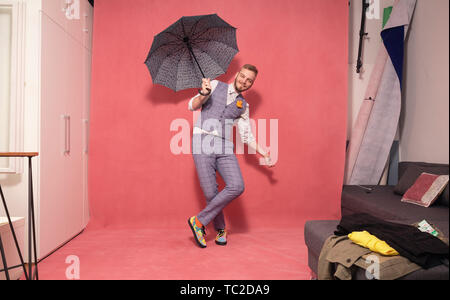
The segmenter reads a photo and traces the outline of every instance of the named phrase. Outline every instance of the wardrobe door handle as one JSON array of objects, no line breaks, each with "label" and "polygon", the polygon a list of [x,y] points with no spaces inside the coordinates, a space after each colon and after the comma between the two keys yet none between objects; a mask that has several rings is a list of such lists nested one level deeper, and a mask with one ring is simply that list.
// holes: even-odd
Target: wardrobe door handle
[{"label": "wardrobe door handle", "polygon": [[83,119],[84,129],[84,150],[83,150],[86,155],[88,153],[89,143],[89,120],[87,119]]},{"label": "wardrobe door handle", "polygon": [[66,138],[67,132],[67,128],[66,130],[67,124],[66,120],[67,116],[65,115],[61,115],[62,125],[61,129],[62,145],[62,154],[65,155],[66,155],[67,145],[67,136]]},{"label": "wardrobe door handle", "polygon": [[67,140],[67,147],[66,152],[69,156],[70,154],[71,148],[71,144],[70,127],[71,123],[70,122],[70,115],[67,115],[67,116],[66,120],[67,124],[66,128],[67,132],[66,136]]},{"label": "wardrobe door handle", "polygon": [[64,147],[63,154],[65,155],[69,155],[70,153],[70,116],[68,115],[62,115],[62,117],[64,124]]}]

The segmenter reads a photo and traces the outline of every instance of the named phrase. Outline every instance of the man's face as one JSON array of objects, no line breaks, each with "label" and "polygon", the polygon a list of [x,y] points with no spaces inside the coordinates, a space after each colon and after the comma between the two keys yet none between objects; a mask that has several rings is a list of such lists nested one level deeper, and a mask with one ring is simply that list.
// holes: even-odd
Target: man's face
[{"label": "man's face", "polygon": [[234,84],[235,90],[240,93],[246,91],[251,88],[256,78],[256,74],[252,71],[244,68],[237,73]]}]

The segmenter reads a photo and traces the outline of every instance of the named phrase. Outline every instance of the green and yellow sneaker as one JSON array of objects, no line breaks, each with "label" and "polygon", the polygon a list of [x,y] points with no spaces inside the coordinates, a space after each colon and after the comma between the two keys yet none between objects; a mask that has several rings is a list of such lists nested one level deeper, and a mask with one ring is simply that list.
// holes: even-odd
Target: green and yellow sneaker
[{"label": "green and yellow sneaker", "polygon": [[193,233],[195,239],[197,243],[201,248],[205,248],[206,246],[205,236],[206,236],[205,228],[198,220],[196,216],[194,216],[188,219],[188,223]]},{"label": "green and yellow sneaker", "polygon": [[218,245],[225,246],[227,243],[226,234],[227,236],[227,231],[225,229],[221,229],[220,231],[219,229],[216,237],[215,242]]}]

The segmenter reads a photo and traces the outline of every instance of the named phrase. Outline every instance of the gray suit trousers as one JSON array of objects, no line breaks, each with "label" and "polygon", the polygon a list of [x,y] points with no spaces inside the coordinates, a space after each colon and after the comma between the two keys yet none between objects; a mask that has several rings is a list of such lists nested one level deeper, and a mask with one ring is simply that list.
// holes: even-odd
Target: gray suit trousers
[{"label": "gray suit trousers", "polygon": [[[233,151],[233,142],[221,138],[203,134],[201,135],[194,134],[192,146],[193,146],[193,157],[201,187],[206,199],[206,206],[197,216],[200,222],[206,226],[212,221],[216,230],[221,229],[225,229],[225,222],[223,212],[224,207],[244,192],[244,183],[239,165],[236,157]],[[216,177],[216,171],[218,171],[226,185],[224,189],[219,192]]]}]

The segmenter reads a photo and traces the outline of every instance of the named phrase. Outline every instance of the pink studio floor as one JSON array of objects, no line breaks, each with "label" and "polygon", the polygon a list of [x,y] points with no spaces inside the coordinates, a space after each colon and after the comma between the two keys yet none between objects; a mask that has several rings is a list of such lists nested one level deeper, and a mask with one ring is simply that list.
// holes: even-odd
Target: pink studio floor
[{"label": "pink studio floor", "polygon": [[203,249],[197,247],[188,226],[182,230],[130,229],[88,229],[54,253],[42,261],[39,265],[39,279],[49,280],[53,279],[66,280],[66,270],[73,265],[73,260],[66,263],[66,259],[70,256],[76,256],[79,260],[79,276],[81,280],[120,279],[132,280],[136,279],[163,280],[294,280],[309,279],[310,275],[307,263],[307,252],[303,236],[303,228],[298,228],[286,230],[282,229],[267,230],[254,230],[246,232],[230,232],[228,246],[219,246],[214,243],[214,234],[211,230],[207,231],[207,248]]}]

